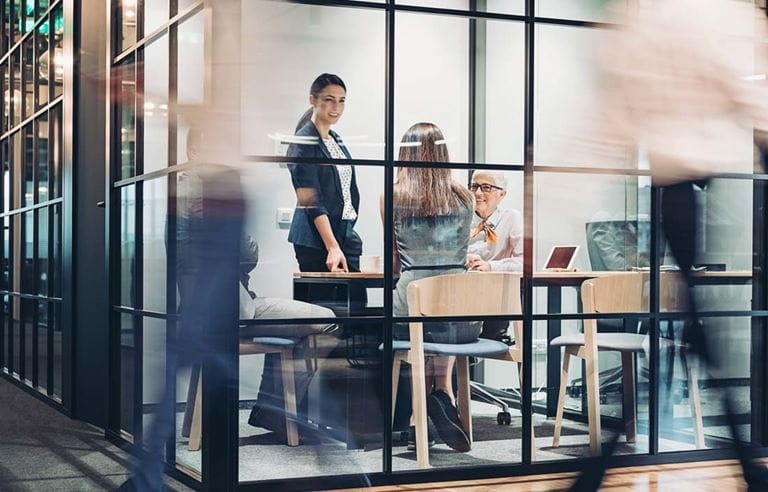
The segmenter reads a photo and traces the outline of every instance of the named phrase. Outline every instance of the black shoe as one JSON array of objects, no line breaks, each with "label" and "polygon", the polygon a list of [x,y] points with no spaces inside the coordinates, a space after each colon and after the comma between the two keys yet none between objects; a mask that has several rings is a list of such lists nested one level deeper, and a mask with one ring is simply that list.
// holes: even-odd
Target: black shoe
[{"label": "black shoe", "polygon": [[444,391],[436,390],[427,398],[427,406],[428,414],[435,426],[439,436],[448,446],[455,450],[462,452],[468,452],[471,448],[471,443],[459,419],[457,411],[450,398]]},{"label": "black shoe", "polygon": [[256,404],[252,409],[247,423],[252,426],[261,428],[275,432],[284,434],[286,426],[285,417],[282,412],[265,405]]},{"label": "black shoe", "polygon": [[[416,449],[415,427],[411,426],[408,431],[404,431],[401,433],[406,435],[404,439],[401,437],[402,440],[406,441],[407,445],[407,449],[410,451],[415,451]],[[428,447],[434,446],[435,442],[434,437],[428,428]]]}]

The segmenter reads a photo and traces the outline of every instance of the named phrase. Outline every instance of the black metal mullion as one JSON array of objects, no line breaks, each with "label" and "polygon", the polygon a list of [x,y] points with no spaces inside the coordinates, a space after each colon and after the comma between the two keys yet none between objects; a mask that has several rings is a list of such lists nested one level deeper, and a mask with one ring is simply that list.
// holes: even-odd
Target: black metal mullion
[{"label": "black metal mullion", "polygon": [[525,7],[526,22],[525,27],[525,56],[524,140],[525,144],[524,159],[524,185],[523,189],[524,201],[523,294],[523,363],[522,402],[522,463],[526,465],[532,462],[532,438],[534,430],[532,415],[532,382],[533,360],[532,354],[533,344],[533,269],[534,169],[534,109],[533,105],[535,82],[535,27],[532,20],[535,14],[535,0],[526,0]]},{"label": "black metal mullion", "polygon": [[[133,285],[131,290],[133,297],[133,305],[138,309],[143,309],[143,199],[144,195],[143,182],[136,183],[134,198],[134,222],[135,226],[134,235],[135,241],[134,250]],[[141,443],[143,436],[143,318],[137,315],[134,319],[134,355],[133,359],[134,369],[134,406],[133,410],[134,418],[134,442]],[[135,129],[136,133],[135,144],[135,175],[143,174],[144,165],[143,161],[144,155],[144,104],[143,95],[145,74],[144,57],[144,50],[137,52],[135,76]],[[143,12],[141,21],[137,28],[143,25]],[[143,0],[139,1],[143,8]],[[144,10],[140,7],[139,12]]]},{"label": "black metal mullion", "polygon": [[392,408],[394,404],[390,390],[393,384],[392,366],[393,362],[393,303],[394,273],[392,261],[394,244],[393,207],[394,172],[395,92],[395,49],[396,21],[395,0],[387,0],[385,50],[386,76],[385,85],[386,89],[385,138],[384,199],[384,310],[382,363],[384,370],[382,371],[383,403],[384,433],[383,472],[387,474],[392,473]]},{"label": "black metal mullion", "polygon": [[657,186],[652,186],[651,193],[651,223],[650,278],[649,311],[652,316],[650,321],[649,334],[650,338],[649,371],[648,377],[649,383],[649,455],[659,455],[659,390],[658,386],[660,366],[659,348],[660,302],[660,269],[661,259],[659,254],[663,245],[663,239],[660,233],[661,227],[661,191]]}]

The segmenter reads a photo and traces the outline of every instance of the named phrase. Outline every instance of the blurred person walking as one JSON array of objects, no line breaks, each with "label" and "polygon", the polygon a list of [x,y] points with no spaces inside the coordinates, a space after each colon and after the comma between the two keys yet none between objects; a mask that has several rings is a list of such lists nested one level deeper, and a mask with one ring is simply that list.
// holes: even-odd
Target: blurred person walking
[{"label": "blurred person walking", "polygon": [[[754,74],[768,69],[768,32],[765,14],[747,2],[731,0],[643,0],[613,11],[613,21],[617,27],[606,31],[598,49],[604,85],[604,123],[600,138],[600,152],[635,152],[639,149],[647,155],[654,186],[661,187],[662,229],[672,253],[687,284],[688,310],[683,336],[684,351],[697,358],[710,369],[717,369],[727,357],[714,357],[704,328],[699,320],[692,290],[691,273],[695,261],[698,211],[694,193],[695,186],[705,189],[709,178],[718,173],[745,172],[743,158],[733,151],[735,141],[749,129],[768,131],[768,86]],[[723,396],[734,443],[750,490],[768,490],[768,473],[752,462],[748,450],[740,441],[735,429],[731,399],[726,391]],[[604,449],[603,457],[587,465],[571,490],[597,490],[616,441],[615,435]],[[760,138],[758,144],[762,149],[764,139]]]}]

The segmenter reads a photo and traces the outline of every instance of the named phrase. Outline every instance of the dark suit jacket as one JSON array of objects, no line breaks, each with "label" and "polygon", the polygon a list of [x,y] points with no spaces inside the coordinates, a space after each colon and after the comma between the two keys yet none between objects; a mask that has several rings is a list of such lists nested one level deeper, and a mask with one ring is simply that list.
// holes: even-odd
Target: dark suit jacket
[{"label": "dark suit jacket", "polygon": [[[345,228],[342,217],[344,203],[340,179],[336,166],[310,163],[293,163],[288,165],[291,173],[292,182],[295,189],[312,189],[315,193],[302,193],[302,195],[314,195],[305,199],[304,203],[297,203],[290,229],[288,239],[293,244],[321,249],[326,249],[314,224],[314,218],[324,214],[328,216],[334,235],[339,243],[343,243]],[[331,155],[321,140],[314,124],[310,121],[296,133],[296,136],[308,138],[309,143],[293,143],[288,146],[287,157],[327,159],[331,159]],[[356,181],[356,173],[353,166],[351,186],[351,196],[354,209],[358,213],[360,197]],[[336,141],[349,161],[351,156],[338,134],[331,130],[330,134]]]}]

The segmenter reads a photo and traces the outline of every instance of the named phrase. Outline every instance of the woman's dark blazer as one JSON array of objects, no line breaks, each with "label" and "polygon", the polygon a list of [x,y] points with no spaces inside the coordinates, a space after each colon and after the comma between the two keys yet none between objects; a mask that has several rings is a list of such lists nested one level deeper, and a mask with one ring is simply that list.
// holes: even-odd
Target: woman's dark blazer
[{"label": "woman's dark blazer", "polygon": [[[326,249],[314,224],[314,219],[323,214],[327,215],[334,235],[338,242],[342,245],[346,229],[342,216],[344,203],[340,179],[336,166],[311,163],[290,163],[289,167],[294,188],[313,189],[314,193],[302,193],[302,195],[314,195],[303,203],[297,203],[290,229],[288,239],[292,244],[321,249]],[[296,136],[306,138],[308,143],[290,143],[287,152],[287,157],[309,159],[332,159],[331,155],[322,141],[314,124],[310,121],[296,133]],[[351,189],[351,196],[354,209],[358,213],[360,197],[356,181],[356,174],[353,166]],[[335,139],[349,161],[351,156],[338,134],[330,130],[331,137]]]}]

